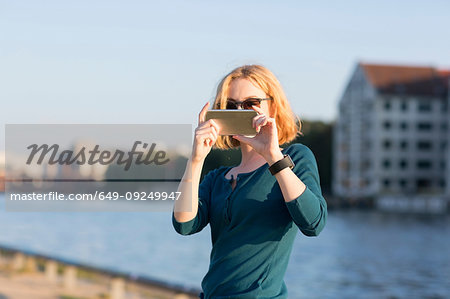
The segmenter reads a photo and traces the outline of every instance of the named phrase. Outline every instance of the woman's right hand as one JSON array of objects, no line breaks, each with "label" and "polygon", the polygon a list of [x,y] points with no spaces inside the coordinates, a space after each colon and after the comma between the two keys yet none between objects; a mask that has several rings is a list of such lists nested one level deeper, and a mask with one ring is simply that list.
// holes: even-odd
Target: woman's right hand
[{"label": "woman's right hand", "polygon": [[209,105],[209,101],[204,106],[199,114],[198,126],[195,130],[195,134],[193,146],[192,157],[192,162],[200,162],[204,160],[217,140],[219,132],[219,126],[211,119],[205,122],[205,118]]}]

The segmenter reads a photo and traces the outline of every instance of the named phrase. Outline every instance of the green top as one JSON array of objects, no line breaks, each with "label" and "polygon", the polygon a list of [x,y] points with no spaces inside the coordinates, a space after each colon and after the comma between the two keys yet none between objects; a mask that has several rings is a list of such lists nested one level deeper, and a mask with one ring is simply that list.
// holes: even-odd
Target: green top
[{"label": "green top", "polygon": [[295,164],[293,171],[308,188],[296,199],[286,203],[275,177],[270,174],[267,163],[252,172],[238,174],[235,189],[231,189],[231,180],[226,179],[225,175],[232,167],[221,167],[208,173],[199,186],[199,201],[198,212],[195,218],[187,222],[180,223],[172,216],[173,225],[178,234],[187,235],[199,232],[209,223],[211,228],[212,247],[209,269],[202,282],[203,296],[207,298],[287,298],[287,289],[283,280],[298,227],[305,236],[317,236],[322,230],[326,222],[327,212],[327,204],[321,193],[317,165],[313,154],[309,148],[301,144],[294,144],[281,151],[290,155]]}]

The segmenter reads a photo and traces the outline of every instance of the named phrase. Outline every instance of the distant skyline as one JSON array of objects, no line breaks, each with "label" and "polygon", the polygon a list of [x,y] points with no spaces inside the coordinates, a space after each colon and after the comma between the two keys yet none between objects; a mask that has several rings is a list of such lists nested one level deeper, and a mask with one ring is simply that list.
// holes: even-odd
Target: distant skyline
[{"label": "distant skyline", "polygon": [[[439,69],[450,69],[450,1],[378,1],[373,3],[357,1],[318,3],[299,1],[229,1],[225,2],[187,1],[0,1],[0,97],[1,101],[0,118],[3,125],[7,123],[192,123],[195,127],[198,112],[207,100],[212,100],[219,80],[234,67],[244,64],[258,63],[266,66],[275,73],[283,86],[294,110],[301,118],[330,121],[336,118],[337,103],[350,75],[358,62],[433,66]],[[0,147],[1,151],[4,147],[4,133],[2,128]]]}]

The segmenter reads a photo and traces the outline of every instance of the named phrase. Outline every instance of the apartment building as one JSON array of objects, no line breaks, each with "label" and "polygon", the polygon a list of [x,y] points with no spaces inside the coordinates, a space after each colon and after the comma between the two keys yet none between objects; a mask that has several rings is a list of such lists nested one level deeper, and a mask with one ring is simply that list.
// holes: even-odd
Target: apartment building
[{"label": "apartment building", "polygon": [[449,84],[450,72],[438,70],[432,67],[389,65],[358,63],[339,101],[339,110],[334,133],[334,145],[333,190],[335,195],[344,199],[362,200],[373,198],[377,201],[395,198],[401,201],[420,198],[424,199],[431,198],[447,201],[450,196],[450,107]]}]

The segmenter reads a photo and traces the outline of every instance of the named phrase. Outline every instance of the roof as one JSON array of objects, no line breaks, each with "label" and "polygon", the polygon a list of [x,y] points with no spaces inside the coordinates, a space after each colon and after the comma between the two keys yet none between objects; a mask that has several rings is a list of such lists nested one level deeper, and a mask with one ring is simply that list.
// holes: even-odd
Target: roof
[{"label": "roof", "polygon": [[432,67],[415,66],[393,65],[373,64],[359,63],[363,70],[368,80],[380,93],[389,94],[396,94],[426,96],[446,96],[448,89],[448,78],[450,78],[450,70],[438,70]]},{"label": "roof", "polygon": [[439,70],[438,72],[440,76],[443,80],[448,92],[450,87],[450,70]]}]

